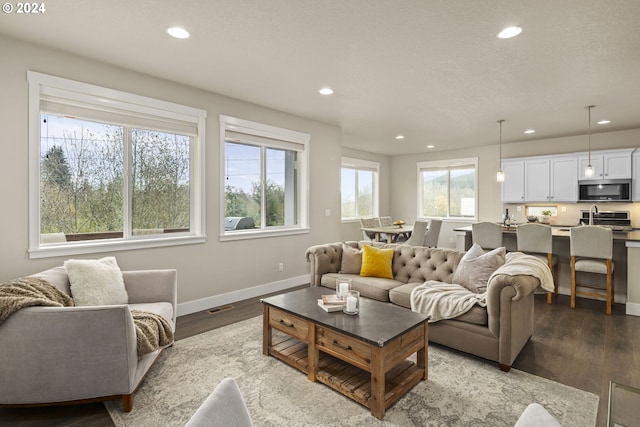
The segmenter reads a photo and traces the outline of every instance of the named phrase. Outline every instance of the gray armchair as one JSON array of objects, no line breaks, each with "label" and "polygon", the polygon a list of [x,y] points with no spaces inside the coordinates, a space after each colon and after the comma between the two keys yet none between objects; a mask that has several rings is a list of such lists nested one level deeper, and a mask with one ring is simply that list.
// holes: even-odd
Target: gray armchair
[{"label": "gray armchair", "polygon": [[[131,313],[132,309],[154,312],[163,316],[175,331],[177,292],[177,274],[175,270],[151,270],[147,271],[123,271],[123,277],[130,304],[103,306],[50,307],[34,307],[24,308],[13,314],[0,325],[0,406],[33,406],[49,404],[81,403],[98,400],[108,400],[121,397],[124,412],[132,411],[134,391],[163,349],[138,357],[134,322]],[[68,275],[62,266],[34,275],[48,281],[62,291],[70,295]]]}]

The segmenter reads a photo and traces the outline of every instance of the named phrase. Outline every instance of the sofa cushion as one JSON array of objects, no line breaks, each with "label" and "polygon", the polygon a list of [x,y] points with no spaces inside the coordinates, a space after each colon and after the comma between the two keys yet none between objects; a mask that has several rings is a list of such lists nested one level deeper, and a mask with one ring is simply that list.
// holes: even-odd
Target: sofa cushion
[{"label": "sofa cushion", "polygon": [[[412,290],[422,283],[409,283],[394,288],[389,291],[389,300],[395,304],[406,308],[411,309],[410,299]],[[483,326],[488,326],[488,313],[486,308],[475,304],[472,309],[454,319],[458,321]]]},{"label": "sofa cushion", "polygon": [[69,278],[71,294],[77,306],[128,304],[128,295],[126,291],[122,274],[115,257],[106,257],[98,260],[68,260],[64,262],[64,266],[67,271]]},{"label": "sofa cushion", "polygon": [[363,251],[343,243],[342,246],[342,252],[341,265],[340,272],[347,274],[360,274],[362,263]]},{"label": "sofa cushion", "polygon": [[68,276],[67,271],[64,267],[61,266],[53,268],[32,275],[29,277],[34,277],[42,279],[48,282],[61,291],[65,292],[66,294],[71,295],[69,280]]},{"label": "sofa cushion", "polygon": [[360,276],[367,277],[376,277],[389,279],[393,279],[392,264],[394,253],[394,249],[383,249],[377,248],[367,245],[363,246],[362,266],[360,272]]},{"label": "sofa cushion", "polygon": [[500,247],[485,253],[483,249],[477,244],[473,245],[460,261],[454,274],[452,282],[463,286],[473,292],[478,293],[482,293],[486,292],[487,284],[488,280],[493,272],[505,263],[505,257],[506,251],[505,247]]},{"label": "sofa cushion", "polygon": [[351,289],[359,292],[362,297],[373,299],[384,302],[389,302],[389,291],[399,286],[403,285],[403,283],[396,280],[373,277],[362,277],[358,275],[349,275],[333,273],[327,273],[322,276],[321,281],[321,285],[328,288],[335,289],[337,278],[351,278]]},{"label": "sofa cushion", "polygon": [[148,312],[160,315],[172,325],[173,325],[173,316],[174,312],[173,305],[168,302],[151,302],[149,303],[141,303],[129,304],[130,309],[133,310]]}]

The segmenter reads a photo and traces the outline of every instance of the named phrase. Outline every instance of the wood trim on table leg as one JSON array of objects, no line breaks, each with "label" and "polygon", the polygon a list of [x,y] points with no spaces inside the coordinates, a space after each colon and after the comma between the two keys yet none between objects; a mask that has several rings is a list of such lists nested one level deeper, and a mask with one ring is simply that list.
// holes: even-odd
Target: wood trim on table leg
[{"label": "wood trim on table leg", "polygon": [[426,321],[424,324],[424,347],[417,351],[417,357],[417,364],[416,362],[417,367],[424,370],[423,381],[426,381],[428,378],[428,324]]},{"label": "wood trim on table leg", "polygon": [[385,414],[385,375],[383,363],[384,359],[382,352],[382,348],[378,347],[372,347],[371,368],[371,396],[369,400],[369,405],[372,415],[378,419],[383,419]]},{"label": "wood trim on table leg", "polygon": [[319,352],[316,346],[316,324],[313,322],[308,322],[307,347],[307,355],[308,377],[309,381],[316,382],[317,373],[319,356]]},{"label": "wood trim on table leg", "polygon": [[272,332],[271,327],[269,321],[269,306],[264,303],[263,316],[263,354],[269,356],[269,350],[272,345]]}]

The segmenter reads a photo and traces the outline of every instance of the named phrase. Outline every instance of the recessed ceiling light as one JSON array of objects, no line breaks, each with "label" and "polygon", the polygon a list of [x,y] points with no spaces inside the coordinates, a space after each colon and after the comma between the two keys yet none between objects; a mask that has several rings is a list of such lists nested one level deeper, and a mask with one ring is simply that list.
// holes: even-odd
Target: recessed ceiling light
[{"label": "recessed ceiling light", "polygon": [[498,33],[497,37],[502,39],[506,39],[514,37],[518,35],[522,32],[522,28],[514,26],[510,27],[508,27],[504,29]]},{"label": "recessed ceiling light", "polygon": [[606,120],[601,120],[597,122],[597,124],[602,125],[611,123],[610,120],[608,120],[604,119]]},{"label": "recessed ceiling light", "polygon": [[435,148],[435,146],[430,144],[431,145],[427,145],[426,148],[431,149],[431,148]]},{"label": "recessed ceiling light", "polygon": [[173,37],[175,38],[182,39],[186,39],[190,37],[190,33],[186,30],[184,28],[178,27],[172,27],[167,29],[167,33]]},{"label": "recessed ceiling light", "polygon": [[334,93],[334,91],[330,88],[326,87],[319,90],[319,93],[323,95],[330,95]]},{"label": "recessed ceiling light", "polygon": [[394,138],[398,140],[403,140],[405,138],[404,135],[398,135]]},{"label": "recessed ceiling light", "polygon": [[535,133],[535,130],[533,129],[528,129],[523,132],[526,134],[531,134]]}]

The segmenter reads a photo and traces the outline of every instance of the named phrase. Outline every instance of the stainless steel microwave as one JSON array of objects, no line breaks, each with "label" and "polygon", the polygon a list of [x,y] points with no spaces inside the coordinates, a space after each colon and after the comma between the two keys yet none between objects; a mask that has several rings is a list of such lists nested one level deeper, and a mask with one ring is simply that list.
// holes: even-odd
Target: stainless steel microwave
[{"label": "stainless steel microwave", "polygon": [[602,202],[611,201],[631,201],[631,179],[611,179],[609,180],[582,180],[578,182],[579,188],[579,201],[583,202],[598,201]]}]

